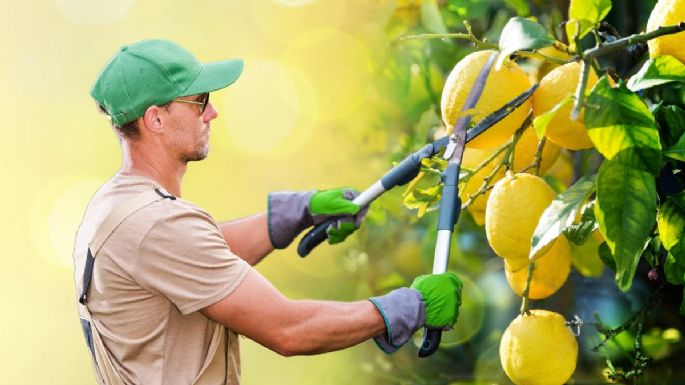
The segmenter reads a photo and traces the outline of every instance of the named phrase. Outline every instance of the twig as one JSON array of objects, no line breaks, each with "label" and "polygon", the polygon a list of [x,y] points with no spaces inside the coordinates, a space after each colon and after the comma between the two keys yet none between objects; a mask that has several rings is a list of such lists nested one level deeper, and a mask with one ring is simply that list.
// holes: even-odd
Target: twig
[{"label": "twig", "polygon": [[477,38],[473,32],[470,24],[466,20],[464,23],[467,33],[451,33],[441,34],[431,33],[421,34],[402,36],[395,40],[396,42],[400,42],[408,40],[418,40],[441,39],[456,39],[469,40],[478,48],[495,49],[499,49],[498,44],[487,42],[485,39],[481,40]]},{"label": "twig", "polygon": [[606,54],[612,51],[631,45],[647,41],[661,36],[685,31],[685,21],[684,21],[677,24],[658,28],[652,32],[635,34],[624,38],[589,49],[583,52],[582,56],[586,58],[595,58]]},{"label": "twig", "polygon": [[497,165],[490,174],[483,178],[483,183],[477,191],[469,196],[464,204],[463,204],[461,209],[464,210],[470,206],[479,196],[485,194],[491,188],[490,183],[495,176],[503,166],[503,162]]},{"label": "twig", "polygon": [[542,159],[542,155],[546,142],[547,139],[548,138],[544,137],[539,141],[538,145],[533,163],[533,169],[535,170],[534,174],[539,177],[540,171],[540,167]]},{"label": "twig", "polygon": [[469,196],[466,202],[462,206],[462,210],[468,208],[479,196],[484,194],[491,189],[490,183],[502,167],[506,166],[510,169],[509,163],[513,158],[513,154],[515,146],[523,131],[530,123],[532,115],[530,113],[522,125],[515,133],[511,140],[501,148],[507,148],[507,152],[502,162],[501,162],[494,168],[490,174],[483,178],[483,183],[477,191]]},{"label": "twig", "polygon": [[515,133],[509,145],[509,148],[504,160],[504,164],[509,172],[512,170],[515,174],[516,170],[514,170],[515,150],[518,141],[522,135],[525,130],[531,124],[532,120],[532,112],[530,112],[520,127]]},{"label": "twig", "polygon": [[522,303],[520,310],[520,314],[529,314],[530,302],[529,295],[533,274],[535,267],[535,262],[531,261],[528,266],[528,271],[527,278],[524,290],[522,294],[523,298]]},{"label": "twig", "polygon": [[573,121],[577,121],[580,115],[580,110],[584,103],[585,90],[589,74],[590,67],[586,61],[587,60],[581,60],[581,72],[580,72],[578,85],[575,92],[574,100],[574,104],[573,108],[571,112],[571,118]]},{"label": "twig", "polygon": [[466,176],[460,179],[460,183],[468,181],[472,176],[476,174],[483,169],[498,156],[508,148],[510,141],[509,141],[495,150],[492,154],[490,154],[488,158],[483,161]]},{"label": "twig", "polygon": [[443,34],[428,33],[424,34],[408,35],[397,38],[397,42],[400,42],[408,40],[419,40],[442,39],[457,39],[468,40],[472,42],[476,47],[481,48],[497,49],[500,47],[496,44],[482,41],[467,33],[451,33]]}]

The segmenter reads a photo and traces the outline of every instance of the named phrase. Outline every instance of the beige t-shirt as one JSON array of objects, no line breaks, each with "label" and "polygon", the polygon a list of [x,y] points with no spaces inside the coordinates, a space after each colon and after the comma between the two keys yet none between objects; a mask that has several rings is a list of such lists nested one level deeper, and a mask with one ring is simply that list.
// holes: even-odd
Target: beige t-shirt
[{"label": "beige t-shirt", "polygon": [[[116,369],[127,384],[163,385],[178,384],[239,384],[240,366],[237,335],[203,315],[199,310],[224,298],[236,288],[252,267],[230,251],[217,224],[207,212],[182,199],[163,199],[138,211],[123,221],[101,248],[96,257],[87,302],[88,308]],[[82,278],[88,246],[98,226],[114,207],[143,191],[160,187],[155,181],[142,177],[117,174],[97,191],[88,206],[77,235],[74,253],[77,294],[81,292]]]}]

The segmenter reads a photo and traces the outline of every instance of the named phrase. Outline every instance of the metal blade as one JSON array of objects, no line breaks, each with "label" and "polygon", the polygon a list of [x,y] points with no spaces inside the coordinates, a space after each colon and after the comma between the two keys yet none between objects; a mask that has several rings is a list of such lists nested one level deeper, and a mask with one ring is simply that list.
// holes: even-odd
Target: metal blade
[{"label": "metal blade", "polygon": [[510,112],[517,108],[530,98],[537,88],[539,84],[535,84],[526,91],[513,99],[505,105],[486,117],[467,132],[466,137],[466,143],[472,140],[507,116]]},{"label": "metal blade", "polygon": [[463,153],[463,148],[465,144],[466,130],[471,121],[472,113],[465,113],[475,107],[483,92],[489,73],[499,53],[493,52],[477,76],[467,98],[462,107],[460,117],[456,120],[451,133],[449,133],[450,140],[443,156],[444,159],[449,160],[456,158],[460,160]]}]

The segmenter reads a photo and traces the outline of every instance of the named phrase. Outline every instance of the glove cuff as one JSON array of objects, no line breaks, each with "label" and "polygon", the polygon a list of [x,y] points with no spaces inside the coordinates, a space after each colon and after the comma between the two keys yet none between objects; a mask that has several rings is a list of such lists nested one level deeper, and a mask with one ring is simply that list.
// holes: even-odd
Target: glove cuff
[{"label": "glove cuff", "polygon": [[385,322],[386,330],[384,334],[374,337],[374,341],[381,350],[388,354],[394,353],[397,350],[409,340],[417,330],[425,325],[425,305],[421,293],[415,289],[407,288],[400,288],[382,296],[369,298],[369,300],[374,304],[381,314]]},{"label": "glove cuff", "polygon": [[274,192],[269,194],[268,199],[268,231],[270,240],[275,249],[280,249],[286,248],[300,232],[313,225],[312,218],[309,212],[309,202],[315,190],[304,192]]}]

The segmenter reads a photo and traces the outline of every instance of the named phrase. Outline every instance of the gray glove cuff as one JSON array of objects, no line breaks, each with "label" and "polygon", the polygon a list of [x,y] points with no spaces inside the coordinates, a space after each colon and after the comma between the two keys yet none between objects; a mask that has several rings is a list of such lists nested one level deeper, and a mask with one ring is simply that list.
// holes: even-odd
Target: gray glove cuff
[{"label": "gray glove cuff", "polygon": [[417,330],[425,325],[425,304],[419,291],[409,288],[401,288],[379,297],[373,297],[368,299],[374,304],[381,314],[386,324],[386,333],[373,338],[378,347],[386,353],[390,354],[396,351],[410,339]]},{"label": "gray glove cuff", "polygon": [[312,218],[309,212],[309,202],[315,190],[304,192],[278,192],[270,193],[268,197],[268,229],[270,240],[275,249],[280,249],[286,248],[300,232],[313,225]]}]

